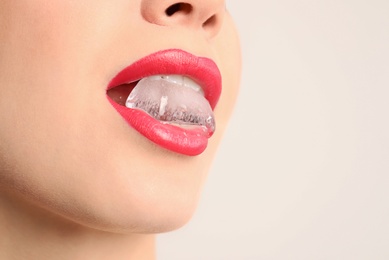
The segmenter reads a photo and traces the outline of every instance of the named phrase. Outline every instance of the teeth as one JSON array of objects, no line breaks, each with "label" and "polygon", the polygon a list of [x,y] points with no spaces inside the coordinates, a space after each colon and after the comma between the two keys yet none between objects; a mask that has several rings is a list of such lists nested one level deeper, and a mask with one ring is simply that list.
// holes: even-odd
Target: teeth
[{"label": "teeth", "polygon": [[147,77],[152,80],[157,80],[162,79],[169,82],[174,83],[181,86],[193,89],[195,91],[204,95],[204,93],[202,89],[196,82],[189,78],[185,76],[179,75],[154,75],[154,76]]}]

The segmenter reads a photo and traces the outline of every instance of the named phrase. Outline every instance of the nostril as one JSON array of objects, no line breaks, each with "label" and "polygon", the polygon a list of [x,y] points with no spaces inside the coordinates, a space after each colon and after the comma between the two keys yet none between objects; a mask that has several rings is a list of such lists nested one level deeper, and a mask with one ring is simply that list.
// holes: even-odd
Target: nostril
[{"label": "nostril", "polygon": [[166,15],[168,16],[172,16],[177,13],[179,12],[180,13],[188,14],[193,11],[191,10],[193,9],[192,5],[191,5],[187,3],[177,3],[168,7],[165,11]]},{"label": "nostril", "polygon": [[203,31],[205,32],[208,38],[211,38],[218,34],[218,33],[220,30],[223,23],[223,20],[224,16],[222,12],[218,12],[220,13],[215,13],[215,14],[211,16],[206,20],[202,24]]},{"label": "nostril", "polygon": [[203,28],[214,27],[217,22],[217,17],[218,16],[214,15],[212,16],[205,21],[202,26],[203,26]]}]

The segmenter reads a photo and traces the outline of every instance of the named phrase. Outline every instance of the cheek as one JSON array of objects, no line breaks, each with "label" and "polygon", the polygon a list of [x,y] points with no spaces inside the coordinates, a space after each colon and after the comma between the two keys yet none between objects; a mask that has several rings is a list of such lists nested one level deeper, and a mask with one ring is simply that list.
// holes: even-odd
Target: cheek
[{"label": "cheek", "polygon": [[219,35],[216,39],[215,48],[218,52],[218,63],[223,76],[223,92],[217,108],[216,109],[216,114],[219,125],[221,129],[225,128],[233,110],[238,94],[240,84],[241,64],[241,56],[239,38],[236,29],[230,16],[226,16],[224,25]]},{"label": "cheek", "polygon": [[[113,5],[108,4],[102,8],[106,12],[99,12],[99,16],[93,14],[104,1],[98,1],[92,5],[88,12],[77,6],[77,1],[34,1],[19,1],[1,1],[0,7],[4,8],[0,18],[2,24],[8,26],[0,26],[0,35],[4,36],[0,49],[0,86],[2,95],[0,97],[0,118],[2,125],[0,130],[3,150],[8,143],[8,156],[13,151],[15,156],[24,157],[24,161],[28,164],[28,160],[55,163],[60,167],[64,163],[58,158],[67,151],[71,153],[67,156],[63,156],[68,160],[72,159],[81,151],[88,152],[92,151],[92,143],[106,134],[102,128],[99,136],[90,130],[98,128],[100,119],[91,115],[102,113],[105,102],[105,86],[107,79],[103,79],[104,73],[98,73],[100,63],[94,60],[106,43],[102,37],[98,38],[93,37],[101,27],[106,27],[115,21],[109,14]],[[110,33],[104,33],[109,39]],[[98,41],[101,45],[93,44]]]}]

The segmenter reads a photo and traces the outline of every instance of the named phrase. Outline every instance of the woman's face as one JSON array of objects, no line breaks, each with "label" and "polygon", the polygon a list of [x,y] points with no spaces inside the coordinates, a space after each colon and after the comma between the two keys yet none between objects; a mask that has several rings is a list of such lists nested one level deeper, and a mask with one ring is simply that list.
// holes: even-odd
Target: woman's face
[{"label": "woman's face", "polygon": [[[237,36],[229,14],[225,11],[224,0],[189,0],[181,3],[171,0],[85,0],[81,1],[63,0],[0,0],[0,191],[19,195],[41,207],[84,225],[99,229],[123,232],[157,232],[171,230],[184,224],[192,214],[198,198],[200,189],[231,113],[236,96],[239,82],[240,60]],[[127,77],[121,80],[133,81],[136,73],[142,78],[156,74],[183,74],[201,85],[202,81],[216,81],[205,66],[200,74],[196,72],[196,62],[215,63],[220,71],[222,80],[222,93],[214,111],[217,128],[203,152],[204,138],[186,137],[196,126],[189,129],[160,122],[147,116],[142,122],[141,116],[129,113],[119,99],[129,94],[129,90],[120,90],[121,83],[116,76],[127,67],[142,59],[151,60],[148,64],[127,69]],[[172,100],[170,89],[164,94],[156,94],[157,98]],[[176,101],[183,105],[190,100],[177,96]],[[107,88],[120,86],[110,94]],[[198,60],[192,56],[208,58]],[[185,55],[185,60],[176,59]]]}]

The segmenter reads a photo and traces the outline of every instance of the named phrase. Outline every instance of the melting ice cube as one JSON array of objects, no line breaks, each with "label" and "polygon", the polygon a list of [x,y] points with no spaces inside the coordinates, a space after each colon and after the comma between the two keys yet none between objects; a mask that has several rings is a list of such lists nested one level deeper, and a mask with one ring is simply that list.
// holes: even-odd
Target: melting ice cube
[{"label": "melting ice cube", "polygon": [[186,80],[179,81],[169,79],[169,76],[154,76],[141,79],[128,97],[126,103],[126,107],[134,109],[139,109],[146,112],[151,116],[160,121],[166,123],[178,125],[182,127],[193,126],[203,126],[208,132],[213,133],[215,129],[215,122],[213,112],[208,101],[205,98],[202,92],[192,86],[188,87],[184,82]]}]

